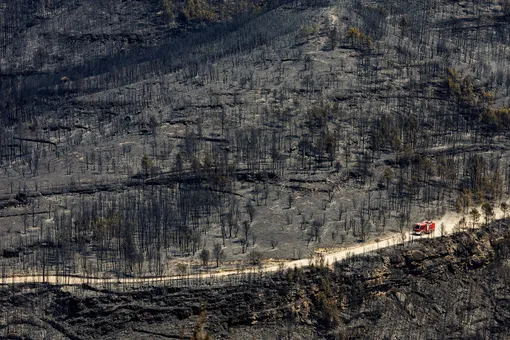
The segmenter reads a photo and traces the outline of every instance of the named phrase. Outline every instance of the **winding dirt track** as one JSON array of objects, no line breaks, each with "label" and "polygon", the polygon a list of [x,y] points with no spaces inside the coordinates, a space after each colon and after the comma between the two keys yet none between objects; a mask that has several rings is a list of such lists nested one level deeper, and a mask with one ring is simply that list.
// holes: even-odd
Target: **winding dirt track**
[{"label": "winding dirt track", "polygon": [[[96,285],[121,284],[135,285],[152,284],[162,283],[172,281],[200,279],[209,279],[220,278],[235,275],[258,272],[275,272],[279,270],[297,267],[304,267],[309,266],[311,262],[319,259],[319,255],[316,259],[305,259],[289,261],[278,265],[271,265],[258,269],[253,267],[239,270],[226,271],[187,275],[186,277],[180,276],[147,277],[107,278],[79,276],[36,275],[3,277],[1,283],[6,284],[46,283],[56,285],[79,285],[83,284]],[[380,249],[424,238],[433,238],[441,236],[440,226],[443,222],[445,227],[444,235],[449,235],[453,233],[455,224],[462,218],[462,214],[454,213],[448,213],[440,219],[436,221],[436,230],[434,234],[420,236],[416,236],[409,232],[404,233],[404,235],[398,234],[379,240],[379,242],[370,242],[348,248],[322,253],[322,258],[326,264],[331,264],[337,261],[342,260],[354,255],[358,255],[371,252]],[[496,219],[503,218],[503,212],[498,208],[494,209]]]}]

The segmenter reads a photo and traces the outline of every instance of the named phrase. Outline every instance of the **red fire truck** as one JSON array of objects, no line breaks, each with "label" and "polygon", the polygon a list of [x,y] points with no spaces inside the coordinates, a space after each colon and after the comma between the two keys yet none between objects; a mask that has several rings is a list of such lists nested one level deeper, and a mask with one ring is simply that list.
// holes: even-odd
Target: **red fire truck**
[{"label": "red fire truck", "polygon": [[416,223],[413,228],[413,230],[416,235],[420,235],[423,233],[427,234],[432,233],[435,231],[435,223],[432,221],[424,221],[420,223]]}]

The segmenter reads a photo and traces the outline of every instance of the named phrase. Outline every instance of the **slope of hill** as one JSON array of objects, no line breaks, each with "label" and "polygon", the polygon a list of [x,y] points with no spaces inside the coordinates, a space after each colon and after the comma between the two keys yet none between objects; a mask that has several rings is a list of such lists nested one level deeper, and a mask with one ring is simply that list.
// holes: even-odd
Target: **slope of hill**
[{"label": "slope of hill", "polygon": [[[506,201],[510,185],[507,130],[509,125],[508,2],[445,1],[260,1],[260,8],[222,20],[170,20],[160,1],[27,1],[2,1],[0,8],[3,28],[0,44],[0,121],[0,234],[1,264],[8,274],[159,275],[205,271],[216,247],[219,267],[233,269],[261,258],[301,259],[321,249],[404,234],[414,219],[437,218],[454,208],[466,214],[459,226],[492,219],[494,206]],[[471,212],[471,206],[486,203],[484,213]]]}]

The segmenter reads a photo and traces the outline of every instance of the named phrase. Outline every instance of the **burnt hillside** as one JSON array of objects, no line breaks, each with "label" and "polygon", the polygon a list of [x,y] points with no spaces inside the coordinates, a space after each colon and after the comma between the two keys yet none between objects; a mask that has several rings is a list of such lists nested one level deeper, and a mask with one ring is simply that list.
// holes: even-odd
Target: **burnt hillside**
[{"label": "burnt hillside", "polygon": [[0,263],[6,276],[45,273],[90,276],[158,276],[237,269],[258,262],[304,258],[325,248],[337,248],[405,233],[415,220],[437,219],[454,210],[459,214],[458,229],[493,220],[495,209],[506,214],[510,180],[508,129],[510,125],[509,92],[509,1],[298,1],[247,1],[236,7],[220,1],[176,1],[168,8],[168,1],[0,1],[0,122]]},{"label": "burnt hillside", "polygon": [[[337,264],[334,272],[322,267],[290,270],[265,278],[254,277],[236,285],[227,284],[219,287],[184,288],[168,287],[138,289],[119,292],[82,287],[72,288],[29,286],[6,287],[1,290],[0,308],[4,317],[0,325],[0,334],[46,338],[66,337],[75,339],[160,338],[190,338],[195,330],[205,326],[205,332],[216,338],[297,339],[360,339],[425,338],[446,339],[455,338],[470,339],[489,338],[502,339],[507,337],[510,324],[508,283],[510,276],[508,266],[510,247],[508,220],[496,222],[482,230],[458,234],[454,236],[424,241],[356,258]],[[198,317],[205,310],[206,319]]]}]

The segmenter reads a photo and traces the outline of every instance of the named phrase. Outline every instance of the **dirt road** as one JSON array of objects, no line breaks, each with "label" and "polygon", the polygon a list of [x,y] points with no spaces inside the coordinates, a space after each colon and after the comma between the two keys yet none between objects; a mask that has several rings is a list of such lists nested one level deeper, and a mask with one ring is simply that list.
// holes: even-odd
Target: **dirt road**
[{"label": "dirt road", "polygon": [[[403,234],[398,234],[382,239],[377,242],[374,241],[347,248],[325,252],[313,259],[305,259],[289,261],[279,265],[269,265],[259,269],[263,272],[274,272],[284,269],[309,266],[312,261],[317,261],[322,257],[325,263],[331,264],[354,255],[358,255],[371,252],[380,249],[424,238],[433,238],[441,236],[440,226],[443,223],[445,227],[444,231],[444,235],[449,235],[453,233],[455,226],[462,217],[462,214],[456,213],[448,213],[440,219],[436,221],[436,229],[435,233],[426,235],[418,236],[413,235],[410,231]],[[155,284],[158,282],[164,283],[170,281],[184,280],[183,276],[147,277],[129,277],[120,279],[115,277],[104,278],[79,276],[35,275],[28,276],[14,276],[2,278],[2,284],[41,283],[45,283],[61,285],[79,285],[84,284],[95,285],[118,284],[128,284],[132,285],[141,284]],[[185,279],[219,278],[246,273],[260,271],[252,267],[246,269],[187,275]],[[498,208],[494,209],[496,219],[503,218],[503,212]]]}]

